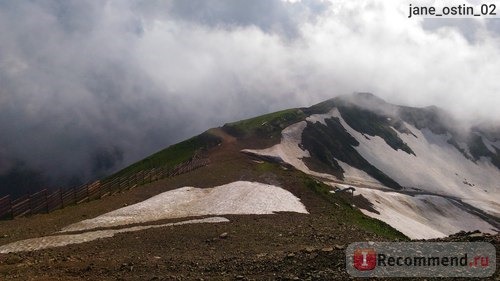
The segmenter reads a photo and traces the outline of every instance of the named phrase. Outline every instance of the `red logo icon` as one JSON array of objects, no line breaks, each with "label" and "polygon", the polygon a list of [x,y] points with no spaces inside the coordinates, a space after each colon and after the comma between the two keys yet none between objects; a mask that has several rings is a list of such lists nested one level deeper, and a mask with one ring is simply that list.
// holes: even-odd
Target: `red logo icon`
[{"label": "red logo icon", "polygon": [[354,266],[357,270],[361,271],[365,271],[372,270],[376,267],[376,251],[372,248],[368,248],[366,249],[358,249],[354,251]]}]

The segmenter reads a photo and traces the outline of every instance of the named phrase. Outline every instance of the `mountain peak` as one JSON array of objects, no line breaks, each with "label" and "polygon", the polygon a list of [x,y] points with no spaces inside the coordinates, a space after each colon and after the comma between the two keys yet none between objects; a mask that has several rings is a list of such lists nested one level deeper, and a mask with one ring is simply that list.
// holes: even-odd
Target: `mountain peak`
[{"label": "mountain peak", "polygon": [[348,96],[350,96],[357,99],[369,100],[386,103],[386,101],[372,93],[368,92],[356,92],[352,94]]},{"label": "mountain peak", "polygon": [[338,105],[347,106],[354,106],[374,112],[383,115],[387,115],[392,116],[396,115],[399,107],[393,104],[387,102],[383,99],[371,93],[367,92],[357,92],[352,94],[339,96],[335,99]]}]

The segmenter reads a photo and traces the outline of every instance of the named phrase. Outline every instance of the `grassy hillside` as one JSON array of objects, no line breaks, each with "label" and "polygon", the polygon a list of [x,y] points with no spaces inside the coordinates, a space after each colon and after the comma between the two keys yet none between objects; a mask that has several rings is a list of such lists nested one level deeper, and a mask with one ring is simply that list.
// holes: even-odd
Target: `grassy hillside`
[{"label": "grassy hillside", "polygon": [[117,177],[126,176],[143,170],[167,166],[169,167],[173,167],[190,159],[198,152],[201,152],[215,146],[221,142],[220,138],[212,134],[207,131],[199,135],[179,143],[170,146],[160,151],[149,156],[142,160],[131,165],[108,177],[107,180]]},{"label": "grassy hillside", "polygon": [[241,138],[252,136],[272,138],[280,136],[282,130],[292,124],[304,120],[306,116],[302,110],[294,108],[264,115],[257,117],[226,124],[222,127],[226,132],[236,137]]}]

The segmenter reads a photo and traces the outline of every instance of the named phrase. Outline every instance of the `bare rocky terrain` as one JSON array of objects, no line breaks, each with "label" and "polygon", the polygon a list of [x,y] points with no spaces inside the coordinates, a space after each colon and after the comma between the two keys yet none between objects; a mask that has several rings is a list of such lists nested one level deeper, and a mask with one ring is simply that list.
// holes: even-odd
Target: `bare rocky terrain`
[{"label": "bare rocky terrain", "polygon": [[[238,139],[219,128],[210,130],[210,134],[220,138],[221,143],[204,151],[203,156],[211,160],[209,165],[190,172],[144,185],[97,200],[69,207],[47,214],[43,214],[12,220],[0,221],[0,246],[24,239],[53,235],[64,227],[144,200],[163,192],[186,186],[208,188],[236,181],[253,181],[280,186],[293,194],[305,205],[309,214],[290,213],[286,212],[269,215],[224,215],[230,222],[170,226],[118,234],[112,237],[79,244],[28,252],[0,254],[0,280],[345,280],[354,279],[346,273],[345,249],[350,243],[364,241],[410,241],[403,234],[383,222],[364,215],[358,208],[373,210],[372,204],[358,193],[330,193],[332,187],[284,163],[274,163],[242,153],[242,149],[259,149],[268,147],[279,142],[279,132],[266,132],[266,137],[242,137]],[[497,250],[497,264],[500,236],[463,232],[438,241],[487,241],[493,243]],[[154,225],[180,221],[185,219],[171,219],[153,222]],[[500,280],[498,268],[491,280]],[[286,125],[278,124],[282,130]]]},{"label": "bare rocky terrain", "polygon": [[[396,238],[397,232],[377,233],[351,218],[353,209],[349,204],[351,197],[345,196],[327,199],[301,184],[302,176],[293,171],[273,167],[259,170],[251,167],[257,166],[253,160],[242,157],[238,163],[242,164],[238,177],[282,184],[297,195],[304,202],[311,214],[282,213],[273,215],[228,215],[229,223],[188,225],[160,228],[120,234],[114,237],[80,244],[31,252],[0,254],[0,280],[346,280],[351,278],[345,271],[345,248],[349,243],[357,241],[384,241],[407,240],[403,237]],[[140,201],[166,189],[184,185],[200,184],[198,174],[216,173],[216,164],[174,178],[161,181],[109,197],[46,214],[0,222],[0,245],[22,239],[48,235],[71,223]],[[471,238],[475,240],[484,240],[494,242],[498,250],[499,235]],[[448,239],[455,242],[471,239],[466,233]],[[214,153],[214,157],[223,157]],[[499,276],[498,270],[494,278]]]}]

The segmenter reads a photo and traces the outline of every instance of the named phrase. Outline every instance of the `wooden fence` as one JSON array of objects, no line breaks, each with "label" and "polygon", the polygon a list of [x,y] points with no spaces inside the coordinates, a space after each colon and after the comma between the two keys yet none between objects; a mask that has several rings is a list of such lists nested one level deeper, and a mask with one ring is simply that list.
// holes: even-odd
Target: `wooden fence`
[{"label": "wooden fence", "polygon": [[199,158],[195,157],[189,161],[180,164],[171,169],[167,166],[143,170],[128,176],[116,177],[109,180],[98,180],[94,182],[67,189],[60,189],[51,192],[45,189],[30,195],[25,195],[14,200],[11,199],[10,195],[0,198],[0,219],[12,219],[23,216],[42,213],[48,213],[68,206],[99,199],[137,186],[149,183],[165,178],[171,177],[185,173],[209,164],[210,162],[208,158]]}]

